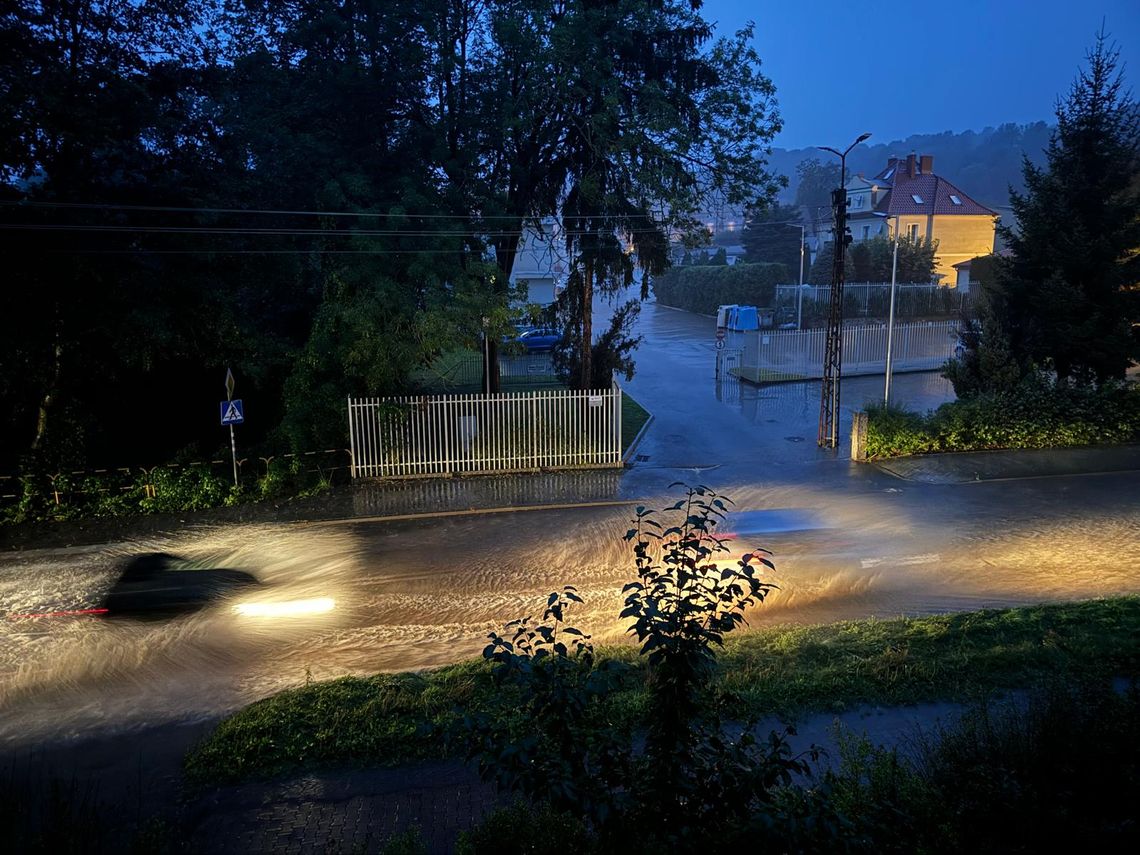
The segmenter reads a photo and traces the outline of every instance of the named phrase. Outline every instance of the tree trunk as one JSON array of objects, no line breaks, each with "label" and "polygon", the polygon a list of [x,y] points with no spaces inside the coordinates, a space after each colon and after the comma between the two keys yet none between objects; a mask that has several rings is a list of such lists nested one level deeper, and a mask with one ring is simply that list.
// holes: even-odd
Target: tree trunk
[{"label": "tree trunk", "polygon": [[51,379],[46,388],[39,404],[36,431],[30,450],[34,452],[39,452],[43,446],[47,433],[49,412],[58,396],[58,388],[61,374],[62,362],[62,341],[60,331],[57,326],[53,351],[53,370]]},{"label": "tree trunk", "polygon": [[592,387],[592,299],[594,270],[593,261],[588,258],[584,261],[582,295],[582,335],[580,361],[580,389],[587,390]]}]

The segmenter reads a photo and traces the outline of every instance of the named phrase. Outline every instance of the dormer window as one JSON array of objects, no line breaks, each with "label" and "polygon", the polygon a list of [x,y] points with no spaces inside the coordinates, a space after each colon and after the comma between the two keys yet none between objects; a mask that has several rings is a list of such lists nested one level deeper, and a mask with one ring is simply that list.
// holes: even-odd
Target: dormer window
[{"label": "dormer window", "polygon": [[951,201],[954,205],[959,206],[962,204],[961,199],[957,195],[951,194],[949,197]]},{"label": "dormer window", "polygon": [[924,204],[922,197],[917,194],[912,194],[912,199],[916,204],[920,205]]}]

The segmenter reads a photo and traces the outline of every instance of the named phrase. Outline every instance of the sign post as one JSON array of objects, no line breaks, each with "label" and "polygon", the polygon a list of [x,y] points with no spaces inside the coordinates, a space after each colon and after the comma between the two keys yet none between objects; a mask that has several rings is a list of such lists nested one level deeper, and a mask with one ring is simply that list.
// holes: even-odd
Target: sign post
[{"label": "sign post", "polygon": [[244,423],[244,417],[242,399],[233,399],[234,378],[231,370],[227,367],[225,386],[227,394],[227,400],[221,402],[220,408],[221,416],[221,424],[229,427],[231,442],[231,449],[233,464],[233,471],[235,488],[239,486],[236,453],[236,443],[234,425]]}]

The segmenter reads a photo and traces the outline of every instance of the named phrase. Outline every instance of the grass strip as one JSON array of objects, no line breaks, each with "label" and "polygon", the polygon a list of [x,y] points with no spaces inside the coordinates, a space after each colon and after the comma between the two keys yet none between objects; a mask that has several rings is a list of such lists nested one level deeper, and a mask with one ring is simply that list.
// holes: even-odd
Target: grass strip
[{"label": "grass strip", "polygon": [[649,412],[623,390],[621,407],[622,431],[622,454],[627,451],[650,416]]},{"label": "grass strip", "polygon": [[[730,640],[720,655],[720,684],[726,695],[727,715],[743,719],[774,714],[789,716],[815,711],[840,711],[857,705],[898,705],[927,701],[971,701],[1000,690],[1027,688],[1066,677],[1140,676],[1140,597],[1131,596],[1074,603],[885,620],[873,619],[803,627],[774,627],[743,633]],[[312,683],[256,702],[223,721],[187,758],[187,779],[196,784],[220,783],[320,767],[386,765],[446,756],[450,749],[445,738],[465,713],[512,717],[516,705],[489,681],[489,667],[480,660],[434,670]],[[649,708],[640,658],[633,647],[610,647],[600,653],[631,665],[630,681],[610,698],[606,719],[613,726],[636,725]]]}]

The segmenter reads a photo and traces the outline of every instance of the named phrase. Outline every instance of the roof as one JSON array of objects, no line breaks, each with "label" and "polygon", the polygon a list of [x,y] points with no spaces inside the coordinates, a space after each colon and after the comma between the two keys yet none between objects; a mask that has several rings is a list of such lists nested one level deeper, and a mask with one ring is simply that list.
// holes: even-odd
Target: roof
[{"label": "roof", "polygon": [[997,212],[977,202],[949,181],[933,173],[908,175],[907,168],[908,160],[891,158],[885,168],[875,177],[876,181],[890,188],[879,200],[874,211],[887,216],[906,215],[974,215],[999,216]]}]

